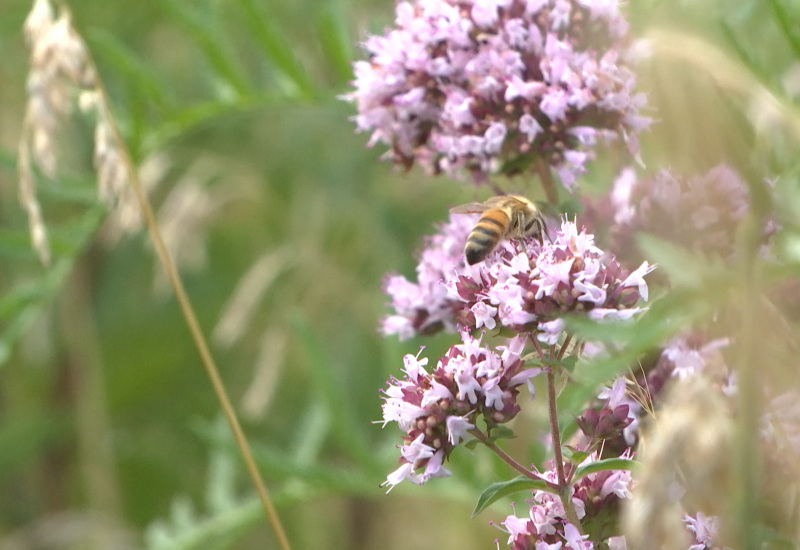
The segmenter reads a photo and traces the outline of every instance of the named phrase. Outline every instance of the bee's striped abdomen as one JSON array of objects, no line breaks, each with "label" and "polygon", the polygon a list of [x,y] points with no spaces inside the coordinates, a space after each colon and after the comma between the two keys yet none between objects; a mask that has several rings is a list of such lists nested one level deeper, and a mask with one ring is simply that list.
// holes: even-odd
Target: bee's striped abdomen
[{"label": "bee's striped abdomen", "polygon": [[465,249],[465,255],[469,265],[473,265],[484,259],[497,245],[507,231],[509,223],[509,218],[505,211],[498,209],[493,209],[485,212],[468,237]]}]

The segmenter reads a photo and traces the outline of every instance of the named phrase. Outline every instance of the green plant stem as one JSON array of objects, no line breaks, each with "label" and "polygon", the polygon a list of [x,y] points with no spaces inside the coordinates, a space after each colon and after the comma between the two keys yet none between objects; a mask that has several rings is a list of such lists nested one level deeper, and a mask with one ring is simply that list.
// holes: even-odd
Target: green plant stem
[{"label": "green plant stem", "polygon": [[[61,297],[60,317],[66,357],[75,382],[75,395],[76,425],[81,467],[87,502],[91,510],[99,512],[109,519],[119,521],[121,507],[119,493],[119,485],[115,469],[113,450],[110,444],[108,411],[103,379],[102,353],[99,347],[95,321],[92,314],[89,275],[86,256],[77,261]],[[92,549],[108,548],[111,543],[108,532],[99,529],[91,534]]]},{"label": "green plant stem", "polygon": [[554,452],[554,459],[558,477],[559,491],[559,495],[568,520],[583,534],[583,530],[581,524],[574,507],[571,496],[572,488],[568,481],[566,480],[564,471],[557,412],[554,375],[552,367],[548,367],[546,371],[547,379],[548,403],[551,431],[551,435]]},{"label": "green plant stem", "polygon": [[[758,529],[753,519],[758,517],[760,505],[762,464],[758,442],[763,410],[762,395],[763,379],[762,367],[769,358],[763,347],[765,339],[763,321],[757,318],[757,313],[763,306],[759,301],[758,289],[762,288],[757,251],[758,240],[755,231],[750,242],[749,257],[753,260],[741,263],[741,288],[746,290],[739,295],[740,327],[736,341],[738,363],[737,376],[737,393],[738,417],[733,465],[737,481],[732,492],[734,505],[733,525],[736,547],[748,550],[760,549]],[[756,228],[764,226],[753,223]]]},{"label": "green plant stem", "polygon": [[566,336],[564,341],[560,348],[559,352],[556,359],[559,361],[561,361],[566,352],[567,348],[570,343],[572,339],[573,335],[571,333]]},{"label": "green plant stem", "polygon": [[532,479],[539,480],[541,479],[536,473],[526,468],[516,461],[485,434],[476,428],[474,428],[467,431],[482,443],[488,447],[513,469],[519,472],[523,475]]},{"label": "green plant stem", "polygon": [[[265,484],[257,468],[247,439],[241,427],[195,313],[184,287],[181,278],[165,244],[153,211],[115,121],[108,107],[108,98],[102,82],[98,76],[94,85],[101,98],[100,105],[104,116],[108,122],[118,146],[126,169],[128,180],[135,193],[143,215],[146,226],[160,262],[174,291],[181,310],[214,391],[232,431],[236,442],[279,545],[284,550],[290,550],[291,547]],[[92,67],[94,73],[98,74],[96,67]]]},{"label": "green plant stem", "polygon": [[[540,358],[545,365],[549,418],[552,442],[554,453],[554,460],[558,482],[558,492],[568,520],[583,534],[583,530],[571,499],[571,488],[565,476],[557,409],[555,386],[555,376],[553,372],[553,366],[548,364],[544,351],[535,336],[531,335],[529,339],[533,344]],[[554,348],[550,347],[551,359],[553,358]],[[565,340],[565,345],[569,343]]]},{"label": "green plant stem", "polygon": [[567,484],[564,472],[563,459],[561,448],[560,435],[558,423],[556,402],[555,385],[555,377],[551,367],[547,367],[546,371],[548,402],[548,407],[550,423],[551,436],[553,445],[555,465],[557,473],[559,489],[563,489]]}]

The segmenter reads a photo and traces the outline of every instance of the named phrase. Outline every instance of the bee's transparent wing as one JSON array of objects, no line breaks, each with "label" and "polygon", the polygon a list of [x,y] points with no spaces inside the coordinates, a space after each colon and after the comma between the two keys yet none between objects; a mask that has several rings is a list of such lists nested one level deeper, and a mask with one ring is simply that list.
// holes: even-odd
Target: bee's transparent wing
[{"label": "bee's transparent wing", "polygon": [[448,212],[455,214],[459,214],[480,213],[484,212],[491,207],[484,203],[470,203],[451,208]]}]

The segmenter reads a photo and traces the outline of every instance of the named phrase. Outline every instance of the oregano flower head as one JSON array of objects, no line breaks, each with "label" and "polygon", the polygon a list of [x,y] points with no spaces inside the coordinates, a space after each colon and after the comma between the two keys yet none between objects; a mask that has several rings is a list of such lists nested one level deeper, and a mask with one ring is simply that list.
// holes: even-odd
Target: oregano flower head
[{"label": "oregano flower head", "polygon": [[513,419],[520,410],[517,400],[520,386],[526,384],[532,396],[535,390],[530,380],[542,371],[538,368],[525,368],[525,361],[520,357],[526,340],[521,336],[511,339],[506,346],[499,346],[494,350],[481,345],[481,341],[463,332],[462,343],[452,346],[430,373],[425,369],[428,359],[408,354],[404,358],[404,378],[399,380],[392,378],[384,392],[383,423],[396,422],[405,434],[401,448],[400,467],[390,474],[384,484],[391,488],[406,479],[421,485],[431,478],[450,475],[442,464],[455,447],[467,437],[467,433],[479,420],[490,430]]},{"label": "oregano flower head", "polygon": [[440,234],[429,239],[417,269],[418,282],[414,283],[401,276],[391,277],[385,287],[395,312],[384,321],[383,332],[404,338],[441,329],[462,326],[473,329],[506,327],[518,332],[535,332],[541,342],[552,344],[558,341],[564,329],[562,318],[565,314],[584,314],[595,320],[625,320],[642,311],[638,304],[648,299],[648,287],[644,277],[655,267],[645,262],[633,271],[624,269],[612,256],[596,246],[593,235],[578,227],[575,221],[564,220],[559,228],[550,229],[550,239],[541,243],[534,237],[502,241],[484,261],[469,267],[464,260],[463,247],[472,224],[462,222],[454,215],[450,223],[442,226]]},{"label": "oregano flower head", "polygon": [[370,59],[354,63],[354,90],[344,97],[358,104],[357,129],[372,132],[370,145],[381,142],[389,146],[387,157],[406,169],[417,163],[432,174],[446,173],[459,179],[470,173],[477,182],[494,173],[514,174],[523,172],[540,160],[554,169],[565,186],[571,187],[592,155],[597,139],[623,138],[632,154],[638,154],[637,133],[650,124],[650,119],[638,113],[646,103],[645,95],[635,92],[635,77],[626,64],[627,24],[615,0],[420,0],[398,2],[394,27],[382,35],[370,36],[364,44]]}]

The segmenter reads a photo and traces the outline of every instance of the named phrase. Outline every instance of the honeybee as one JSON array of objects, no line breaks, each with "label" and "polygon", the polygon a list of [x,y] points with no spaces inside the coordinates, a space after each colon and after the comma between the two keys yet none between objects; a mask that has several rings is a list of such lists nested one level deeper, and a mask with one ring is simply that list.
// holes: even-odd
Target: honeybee
[{"label": "honeybee", "polygon": [[534,203],[522,196],[511,195],[493,196],[482,203],[471,203],[452,208],[449,212],[458,214],[471,213],[482,213],[481,218],[468,236],[465,248],[465,256],[468,264],[473,265],[486,258],[489,253],[493,251],[502,239],[517,239],[529,236],[537,236],[541,245],[545,226],[543,217]]}]

